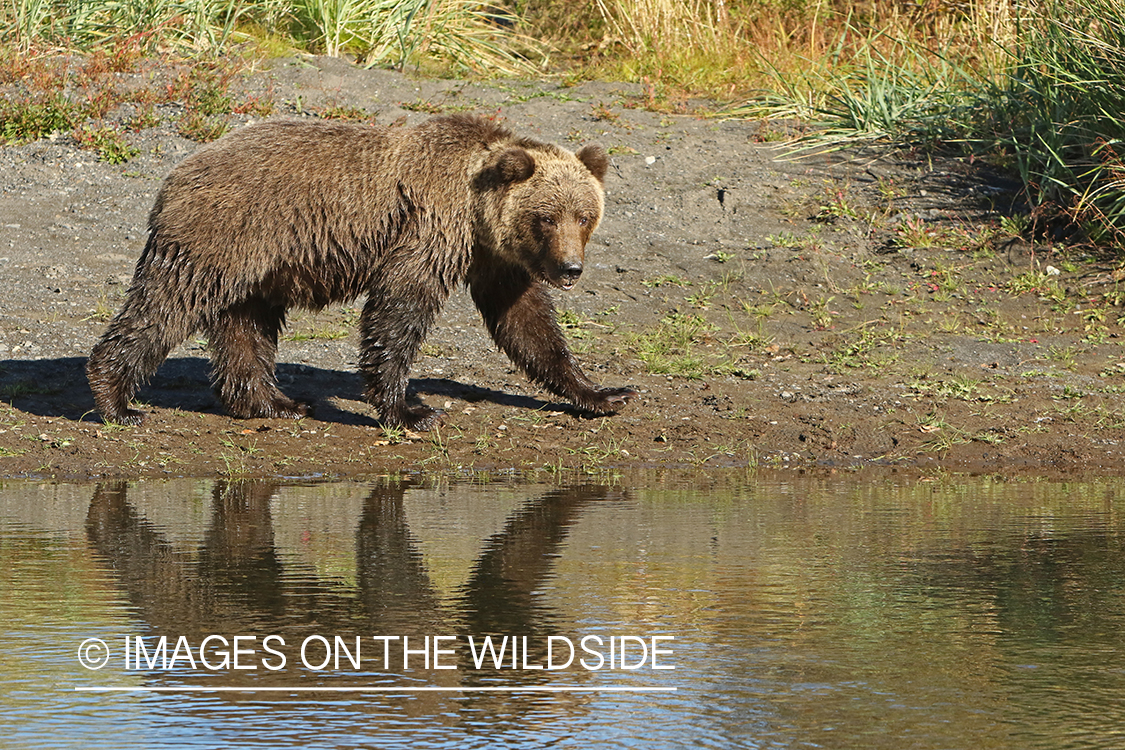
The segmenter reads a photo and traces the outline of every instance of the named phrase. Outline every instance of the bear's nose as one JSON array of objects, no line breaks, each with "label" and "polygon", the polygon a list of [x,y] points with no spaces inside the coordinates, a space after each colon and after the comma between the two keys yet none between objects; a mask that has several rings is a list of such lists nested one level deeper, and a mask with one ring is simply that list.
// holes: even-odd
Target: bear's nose
[{"label": "bear's nose", "polygon": [[574,285],[584,269],[581,263],[573,261],[568,261],[561,264],[559,268],[560,280],[563,286],[568,288]]}]

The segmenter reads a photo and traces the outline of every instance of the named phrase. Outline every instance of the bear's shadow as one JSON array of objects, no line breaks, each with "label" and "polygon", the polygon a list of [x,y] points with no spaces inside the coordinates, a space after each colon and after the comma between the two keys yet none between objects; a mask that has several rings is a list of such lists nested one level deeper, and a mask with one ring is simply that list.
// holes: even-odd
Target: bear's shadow
[{"label": "bear's shadow", "polygon": [[[46,417],[59,417],[77,421],[100,422],[86,379],[85,369],[86,359],[82,357],[30,360],[0,360],[0,401],[28,413]],[[361,378],[358,373],[320,368],[302,364],[278,363],[276,370],[278,381],[283,391],[292,398],[312,404],[312,417],[319,421],[360,426],[380,426],[372,410],[364,404]],[[225,415],[225,410],[211,389],[209,360],[196,357],[167,359],[149,383],[141,388],[137,398],[138,402],[161,408]],[[428,405],[441,409],[444,399],[453,398],[470,402],[489,402],[508,407],[565,412],[572,411],[569,406],[466,384],[443,378],[423,378],[410,380],[408,400],[417,402],[419,396],[429,396],[433,402]],[[353,410],[335,405],[333,398],[359,402]]]}]

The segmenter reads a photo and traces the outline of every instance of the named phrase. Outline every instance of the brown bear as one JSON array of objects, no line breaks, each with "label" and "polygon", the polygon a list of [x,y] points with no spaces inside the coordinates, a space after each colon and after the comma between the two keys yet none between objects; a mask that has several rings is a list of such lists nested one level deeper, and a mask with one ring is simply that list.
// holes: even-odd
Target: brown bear
[{"label": "brown bear", "polygon": [[277,339],[289,308],[318,309],[367,295],[361,319],[361,367],[367,399],[379,409],[383,423],[422,431],[440,421],[441,411],[406,405],[407,373],[438,311],[456,284],[466,282],[495,342],[531,378],[586,413],[600,415],[618,412],[636,393],[628,388],[600,388],[587,378],[565,344],[546,285],[569,290],[582,272],[585,244],[602,217],[608,157],[602,147],[586,146],[576,153],[518,136],[491,122],[472,116],[439,117],[410,128],[383,128],[335,122],[275,121],[246,127],[197,151],[173,170],[160,189],[149,218],[150,233],[123,306],[88,359],[87,373],[98,411],[106,421],[138,425],[143,415],[129,406],[139,384],[148,379],[175,346],[199,329],[209,336],[215,391],[231,414],[241,417],[302,417],[308,410],[279,391],[274,372]]}]

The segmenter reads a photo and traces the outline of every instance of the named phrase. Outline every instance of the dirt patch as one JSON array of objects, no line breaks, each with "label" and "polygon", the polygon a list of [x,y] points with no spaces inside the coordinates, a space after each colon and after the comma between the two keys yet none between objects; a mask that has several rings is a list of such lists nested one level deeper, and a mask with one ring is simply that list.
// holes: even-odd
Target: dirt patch
[{"label": "dirt patch", "polygon": [[309,116],[332,109],[365,111],[381,124],[418,122],[436,111],[467,110],[494,117],[522,134],[571,146],[597,141],[611,150],[606,217],[588,249],[588,268],[576,290],[555,297],[575,351],[596,381],[636,387],[642,396],[615,418],[582,419],[529,383],[491,343],[467,294],[455,293],[413,369],[412,391],[448,413],[444,426],[423,436],[383,429],[362,399],[356,365],[355,306],[293,315],[280,348],[278,371],[284,391],[315,404],[315,416],[300,421],[236,420],[225,415],[209,388],[205,341],[190,341],[175,351],[140,397],[148,421],[133,429],[98,422],[82,369],[87,354],[118,306],[144,242],[146,216],[162,178],[196,146],[166,120],[127,137],[140,154],[121,166],[101,162],[66,135],[0,150],[0,310],[0,474],[70,477],[240,474],[350,476],[420,470],[596,471],[649,466],[850,466],[880,463],[1004,472],[1047,469],[1119,473],[1125,418],[1119,396],[1125,385],[1117,278],[1112,268],[1018,238],[1000,218],[1015,186],[991,171],[954,161],[911,160],[910,155],[845,152],[797,161],[780,159],[771,125],[655,113],[634,107],[644,93],[630,85],[428,81],[316,59],[279,61],[239,84],[279,102],[277,116]]}]

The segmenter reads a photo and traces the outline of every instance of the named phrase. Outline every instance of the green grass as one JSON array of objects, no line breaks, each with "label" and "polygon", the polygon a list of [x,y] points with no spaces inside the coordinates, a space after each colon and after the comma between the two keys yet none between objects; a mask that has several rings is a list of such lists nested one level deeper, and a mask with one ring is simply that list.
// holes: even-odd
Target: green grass
[{"label": "green grass", "polygon": [[1017,173],[1023,182],[1023,196],[1032,208],[1032,224],[1067,223],[1085,240],[1125,253],[1125,5],[1117,0],[1046,1],[1014,11],[1003,32],[991,39],[981,35],[976,47],[956,49],[935,46],[933,38],[897,37],[879,30],[851,27],[851,35],[862,40],[858,53],[827,60],[820,58],[803,70],[777,71],[772,93],[729,111],[740,116],[767,114],[796,116],[817,125],[795,148],[797,153],[837,149],[857,142],[882,140],[971,155]]},{"label": "green grass", "polygon": [[693,379],[701,378],[710,371],[705,358],[696,351],[696,344],[703,343],[716,327],[699,315],[672,312],[665,316],[655,328],[631,337],[632,348],[635,355],[645,366],[646,371],[655,374],[663,374]]},{"label": "green grass", "polygon": [[45,49],[101,50],[123,44],[149,53],[171,47],[194,55],[225,56],[237,45],[276,52],[297,49],[335,56],[347,56],[369,67],[436,67],[453,73],[486,75],[534,73],[543,55],[542,44],[514,30],[518,20],[499,5],[459,0],[143,0],[93,0],[79,4],[64,0],[13,0],[0,6],[0,34],[19,56]]},{"label": "green grass", "polygon": [[74,131],[74,135],[81,147],[95,151],[100,160],[112,164],[122,164],[140,153],[139,149],[129,144],[118,130],[109,127],[95,128],[88,125]]},{"label": "green grass", "polygon": [[12,142],[17,143],[34,141],[47,136],[53,132],[69,130],[73,118],[77,116],[76,106],[67,98],[60,93],[55,93],[43,99],[35,98],[6,98],[0,101],[0,142]]}]

